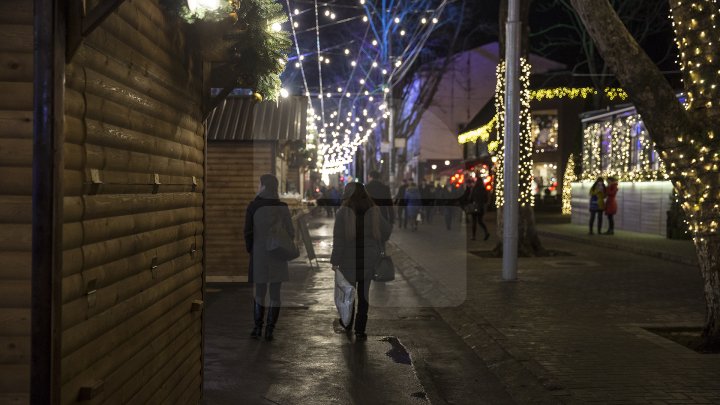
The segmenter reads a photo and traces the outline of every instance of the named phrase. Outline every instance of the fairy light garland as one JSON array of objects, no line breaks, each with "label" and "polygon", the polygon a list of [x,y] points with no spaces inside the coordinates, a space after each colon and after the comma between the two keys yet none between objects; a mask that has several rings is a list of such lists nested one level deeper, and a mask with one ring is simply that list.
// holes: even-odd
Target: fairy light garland
[{"label": "fairy light garland", "polygon": [[[315,52],[317,59],[319,90],[311,95],[307,83],[305,83],[305,94],[319,104],[318,113],[310,106],[308,110],[308,132],[311,128],[316,132],[319,171],[324,175],[347,171],[347,165],[352,163],[359,148],[368,141],[371,135],[380,128],[393,123],[389,122],[390,114],[387,107],[392,87],[399,82],[410,67],[431,34],[439,25],[440,17],[450,0],[443,0],[433,8],[424,7],[414,1],[408,1],[413,4],[398,4],[385,12],[380,13],[372,2],[358,1],[364,14],[337,21],[344,22],[360,18],[369,25],[366,34],[371,31],[375,37],[371,47],[365,44],[365,38],[361,41],[355,59],[347,46],[343,53],[353,68],[346,83],[332,83],[332,90],[325,89],[323,85],[329,85],[323,74],[323,65],[331,63],[328,56],[333,48],[320,49],[320,27],[320,18],[337,19],[330,5],[314,0],[308,10],[301,11],[297,9],[291,14],[289,0],[286,0],[296,43],[297,61],[294,66],[300,69],[304,79],[303,59],[294,29],[299,27],[298,23],[292,20],[292,14],[298,15],[307,11],[314,12]],[[402,38],[399,55],[388,55],[388,59],[378,59],[390,36]],[[410,16],[416,17],[418,23],[414,28],[403,25]],[[351,84],[360,82],[360,89],[351,90]],[[334,109],[330,101],[339,100]],[[356,72],[363,76],[357,81]],[[346,105],[342,105],[345,98],[349,101]],[[415,14],[414,9],[421,11]]]},{"label": "fairy light garland", "polygon": [[565,171],[563,178],[562,199],[562,207],[561,211],[562,215],[571,215],[572,211],[572,183],[576,181],[574,155],[570,153],[567,163]]},{"label": "fairy light garland", "polygon": [[[530,97],[531,101],[539,101],[551,99],[584,99],[599,94],[595,88],[589,87],[576,88],[566,87],[559,87],[555,88],[530,90]],[[496,115],[488,122],[480,127],[463,133],[458,136],[458,144],[481,141],[486,143],[496,124],[498,117]],[[619,88],[608,87],[604,89],[603,93],[606,98],[611,101],[628,99],[628,95],[623,89]]]},{"label": "fairy light garland", "polygon": [[[521,58],[520,63],[521,67],[520,80],[520,129],[519,186],[519,202],[521,206],[534,206],[534,198],[532,177],[533,163],[533,147],[530,106],[531,100],[530,82],[531,66],[525,58]],[[504,157],[504,130],[505,124],[504,120],[505,66],[505,60],[498,64],[496,72],[497,76],[495,101],[496,113],[495,120],[499,143],[498,148],[496,174],[496,207],[504,206],[504,169],[503,165]]]},{"label": "fairy light garland", "polygon": [[[649,181],[666,180],[670,177],[665,171],[663,163],[638,113],[630,115],[609,121],[591,123],[584,128],[583,145],[583,167],[582,180],[593,180],[599,177],[614,177],[621,181]],[[602,149],[603,144],[610,146],[604,151]]]}]

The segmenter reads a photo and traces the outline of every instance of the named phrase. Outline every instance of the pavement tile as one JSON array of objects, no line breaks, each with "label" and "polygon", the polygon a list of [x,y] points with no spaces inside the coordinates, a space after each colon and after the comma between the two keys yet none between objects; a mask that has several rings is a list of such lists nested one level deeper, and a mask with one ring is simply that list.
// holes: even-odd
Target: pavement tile
[{"label": "pavement tile", "polygon": [[[647,326],[701,325],[703,318],[702,282],[696,267],[625,250],[573,242],[570,238],[545,238],[546,247],[574,254],[555,258],[520,259],[519,281],[510,283],[500,282],[500,260],[467,254],[467,300],[455,310],[438,310],[445,320],[462,335],[469,329],[468,322],[474,322],[496,343],[502,347],[502,351],[475,351],[489,363],[517,361],[538,381],[555,381],[580,403],[605,403],[609,401],[646,403],[669,403],[673,401],[692,403],[717,402],[720,388],[720,356],[698,354],[643,329]],[[418,246],[427,246],[422,242],[415,243],[407,236],[396,241],[399,250],[413,259]],[[647,238],[640,242],[645,249],[663,250],[678,241],[666,241],[661,238]],[[432,239],[443,230],[425,225],[411,237]],[[493,238],[488,242],[468,242],[468,251],[487,250],[493,247]],[[674,252],[687,256],[692,254],[692,245],[682,241],[684,247]],[[423,284],[432,283],[427,274],[419,274]],[[556,266],[563,261],[572,262],[569,266]],[[439,287],[434,293],[443,293]],[[523,389],[518,385],[510,389]]]}]

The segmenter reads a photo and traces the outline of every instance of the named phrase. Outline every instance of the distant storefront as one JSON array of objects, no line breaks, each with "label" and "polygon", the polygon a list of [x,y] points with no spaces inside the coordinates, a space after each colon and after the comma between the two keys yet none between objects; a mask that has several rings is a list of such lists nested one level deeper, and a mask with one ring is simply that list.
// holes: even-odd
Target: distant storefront
[{"label": "distant storefront", "polygon": [[587,224],[589,220],[589,188],[598,177],[603,177],[607,184],[607,178],[611,176],[619,180],[619,192],[617,196],[618,211],[615,217],[615,228],[619,229],[652,234],[664,235],[668,233],[668,212],[672,211],[674,198],[672,184],[667,179],[662,162],[639,115],[633,106],[625,105],[610,111],[594,112],[581,115],[583,129],[582,171],[577,182],[572,183],[571,203],[572,209],[571,217],[574,224]]}]

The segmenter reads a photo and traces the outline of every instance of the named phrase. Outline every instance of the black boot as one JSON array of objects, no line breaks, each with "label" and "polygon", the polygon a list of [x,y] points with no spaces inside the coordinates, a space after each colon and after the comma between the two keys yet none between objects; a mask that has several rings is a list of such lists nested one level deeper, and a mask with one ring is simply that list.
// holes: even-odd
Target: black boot
[{"label": "black boot", "polygon": [[279,315],[280,310],[280,306],[272,303],[271,304],[268,311],[267,323],[265,333],[265,340],[269,341],[273,340],[273,333],[276,322]]},{"label": "black boot", "polygon": [[262,331],[263,321],[265,309],[262,305],[255,301],[254,302],[253,314],[254,316],[254,323],[255,325],[251,333],[251,337],[256,339],[262,336]]}]

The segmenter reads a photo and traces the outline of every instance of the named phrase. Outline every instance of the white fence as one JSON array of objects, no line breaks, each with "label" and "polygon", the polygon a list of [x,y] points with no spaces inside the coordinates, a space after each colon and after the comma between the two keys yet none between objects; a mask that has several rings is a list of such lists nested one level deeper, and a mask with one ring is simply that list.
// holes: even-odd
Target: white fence
[{"label": "white fence", "polygon": [[[668,181],[657,181],[653,182],[620,182],[617,197],[618,211],[615,217],[615,229],[654,234],[665,236],[666,232],[667,212],[670,208],[673,185]],[[571,223],[581,225],[587,225],[589,221],[589,192],[592,182],[573,182],[572,187],[572,206]],[[607,230],[607,218],[603,218],[603,230]]]}]

